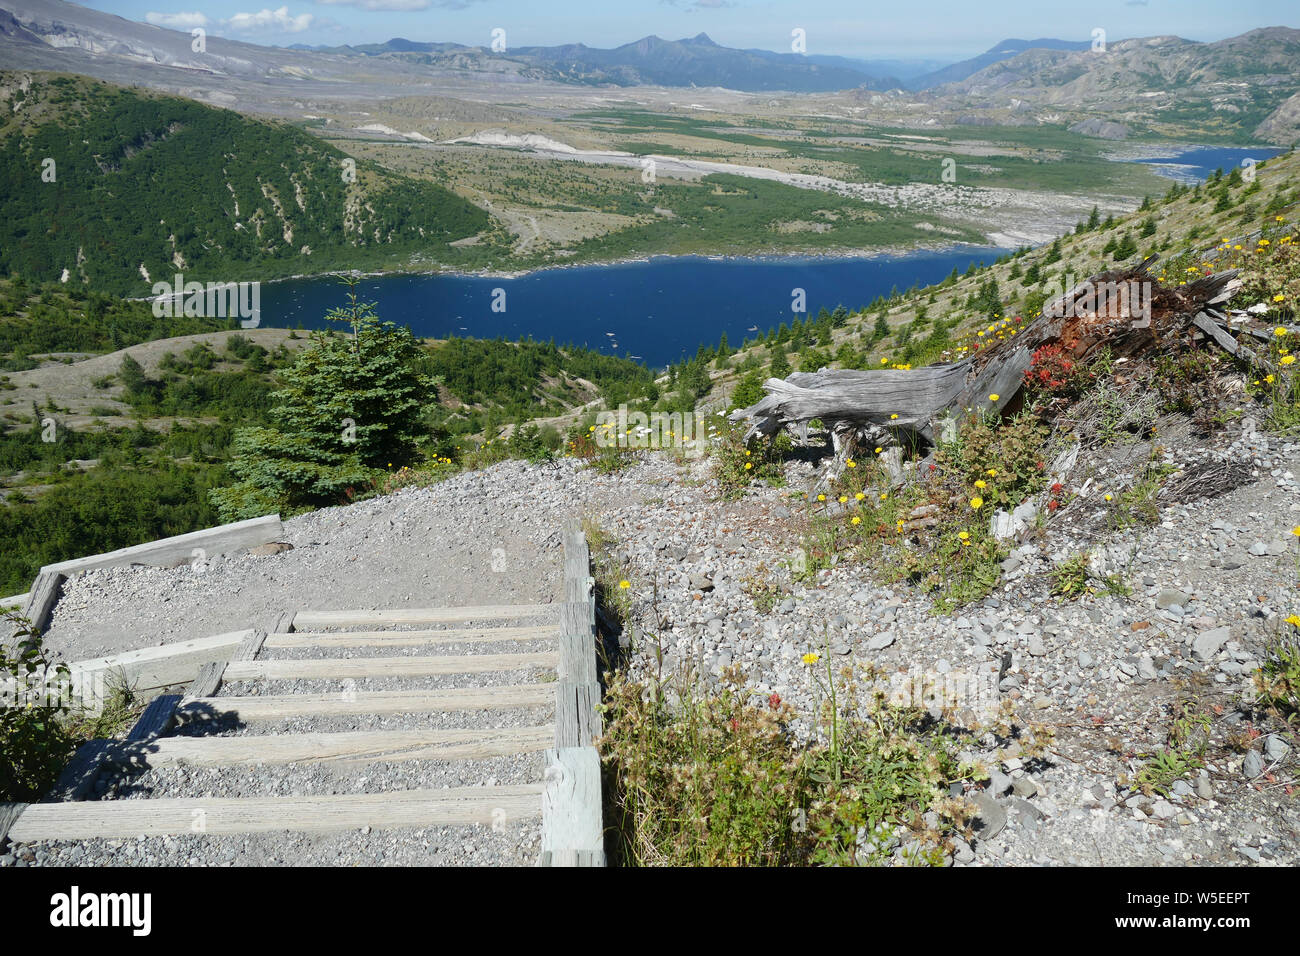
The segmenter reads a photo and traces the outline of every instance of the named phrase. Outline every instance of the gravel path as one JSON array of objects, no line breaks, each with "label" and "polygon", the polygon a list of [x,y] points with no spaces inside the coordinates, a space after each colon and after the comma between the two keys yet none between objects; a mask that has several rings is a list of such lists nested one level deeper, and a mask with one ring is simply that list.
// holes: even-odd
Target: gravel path
[{"label": "gravel path", "polygon": [[[998,771],[983,798],[990,825],[976,845],[958,849],[956,865],[1300,864],[1300,800],[1284,786],[1297,778],[1296,740],[1256,730],[1248,677],[1300,606],[1296,591],[1300,445],[1240,432],[1213,446],[1183,443],[1177,466],[1217,454],[1251,469],[1251,483],[1220,497],[1165,506],[1155,527],[1117,532],[1106,530],[1100,491],[1121,491],[1146,455],[1118,448],[1110,462],[1094,462],[1094,492],[1052,518],[1047,534],[1016,549],[994,594],[954,615],[936,615],[931,600],[906,585],[888,585],[863,568],[841,563],[800,585],[779,569],[797,553],[811,468],[805,461],[787,465],[788,488],[753,488],[740,502],[719,502],[707,463],[656,455],[623,472],[605,477],[567,460],[541,467],[509,462],[423,489],[286,521],[286,535],[296,550],[270,557],[233,556],[205,571],[133,569],[94,572],[69,581],[50,638],[69,657],[83,656],[259,624],[263,626],[286,604],[324,609],[558,600],[559,528],[568,516],[588,516],[610,535],[633,589],[628,665],[644,675],[659,669],[652,645],[662,643],[666,672],[691,663],[710,676],[731,663],[744,667],[757,693],[777,692],[802,714],[812,711],[818,695],[803,653],[828,652],[845,663],[937,675],[978,675],[968,709],[978,711],[1009,699],[1025,715],[1055,726],[1057,740],[1047,761],[1025,761],[987,736],[972,755]],[[1164,744],[1176,700],[1190,692],[1213,711],[1215,745],[1235,735],[1250,749],[1216,747],[1204,770],[1179,781],[1169,795],[1146,796],[1119,782]],[[1049,569],[1084,547],[1094,550],[1099,571],[1119,573],[1134,588],[1128,596],[1097,594],[1071,602],[1050,595]],[[322,850],[258,839],[266,861],[316,862],[338,849],[345,859],[383,860],[393,834],[383,834],[375,856],[353,857],[346,840]],[[461,714],[306,721],[322,731],[384,726],[460,726]],[[423,834],[410,838],[448,862],[486,861],[489,856],[457,854],[456,844]],[[150,843],[147,860],[210,859],[188,838],[168,848]],[[771,609],[759,610],[745,587],[751,578],[777,582],[783,590]],[[331,649],[333,656],[406,655],[410,649]],[[549,714],[515,712],[500,719],[522,725],[548,720]],[[309,729],[302,721],[279,721],[255,729]],[[235,844],[213,839],[214,860]],[[507,654],[533,648],[522,644],[490,648]]]}]

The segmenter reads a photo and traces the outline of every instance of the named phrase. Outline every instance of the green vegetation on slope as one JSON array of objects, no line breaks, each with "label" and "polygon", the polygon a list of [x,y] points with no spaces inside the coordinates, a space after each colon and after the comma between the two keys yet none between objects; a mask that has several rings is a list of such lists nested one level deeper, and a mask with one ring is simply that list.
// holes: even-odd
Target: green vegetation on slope
[{"label": "green vegetation on slope", "polygon": [[400,178],[370,163],[356,163],[351,183],[343,152],[292,126],[257,121],[189,100],[116,87],[79,77],[39,74],[25,93],[18,86],[16,74],[0,74],[0,83],[12,93],[0,106],[0,203],[7,213],[0,225],[0,272],[56,281],[67,268],[72,282],[86,280],[97,289],[140,296],[151,291],[140,267],[156,282],[180,271],[195,279],[262,279],[302,272],[384,263],[437,249],[486,228],[488,216],[474,205],[435,184]]},{"label": "green vegetation on slope", "polygon": [[0,278],[0,370],[18,371],[38,366],[30,355],[53,352],[102,353],[153,340],[238,327],[235,320],[188,317],[155,317],[148,303],[121,299],[100,292],[89,292],[77,284],[33,286],[19,276],[11,279]]}]

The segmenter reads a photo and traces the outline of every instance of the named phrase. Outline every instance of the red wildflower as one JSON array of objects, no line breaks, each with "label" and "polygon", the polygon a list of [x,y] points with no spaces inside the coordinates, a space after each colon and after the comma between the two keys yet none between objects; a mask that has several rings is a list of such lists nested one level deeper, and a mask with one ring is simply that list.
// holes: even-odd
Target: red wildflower
[{"label": "red wildflower", "polygon": [[1049,502],[1047,506],[1049,511],[1055,511],[1059,506],[1059,502],[1053,499]]},{"label": "red wildflower", "polygon": [[1063,489],[1061,482],[1057,482],[1052,484],[1050,489],[1053,494],[1059,494]]},{"label": "red wildflower", "polygon": [[774,692],[769,696],[768,703],[770,709],[775,710],[779,708],[782,702],[780,695]]}]

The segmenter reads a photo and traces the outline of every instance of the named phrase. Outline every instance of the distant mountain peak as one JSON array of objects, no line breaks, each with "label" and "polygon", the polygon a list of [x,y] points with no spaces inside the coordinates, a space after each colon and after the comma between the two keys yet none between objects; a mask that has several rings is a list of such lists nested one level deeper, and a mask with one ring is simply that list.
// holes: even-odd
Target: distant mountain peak
[{"label": "distant mountain peak", "polygon": [[717,47],[718,45],[705,32],[701,32],[692,38],[682,40],[683,43],[689,43],[697,45]]}]

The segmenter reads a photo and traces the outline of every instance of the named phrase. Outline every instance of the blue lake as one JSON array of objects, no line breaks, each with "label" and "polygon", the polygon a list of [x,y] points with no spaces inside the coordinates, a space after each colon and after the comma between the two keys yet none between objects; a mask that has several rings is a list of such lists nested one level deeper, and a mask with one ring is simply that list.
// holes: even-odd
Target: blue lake
[{"label": "blue lake", "polygon": [[[420,337],[530,338],[591,347],[605,353],[634,357],[655,368],[694,354],[701,344],[716,344],[723,331],[734,348],[745,338],[794,319],[794,289],[804,289],[808,317],[841,304],[854,311],[883,293],[940,282],[956,267],[962,273],[972,263],[991,263],[1007,249],[964,246],[953,249],[868,258],[796,258],[718,259],[698,257],[659,257],[631,263],[545,270],[510,279],[455,275],[398,275],[363,279],[357,289],[362,300],[376,302],[380,318],[409,326]],[[261,292],[262,326],[321,328],[326,310],[343,304],[343,287],[329,277],[266,283]],[[492,309],[502,298],[495,290],[504,290],[504,312]]]},{"label": "blue lake", "polygon": [[1153,166],[1157,174],[1188,184],[1206,180],[1216,169],[1222,169],[1225,174],[1230,173],[1232,169],[1240,167],[1245,160],[1262,161],[1281,154],[1286,151],[1277,147],[1206,147],[1196,146],[1177,151],[1175,155],[1157,158],[1145,158],[1130,161]]}]

